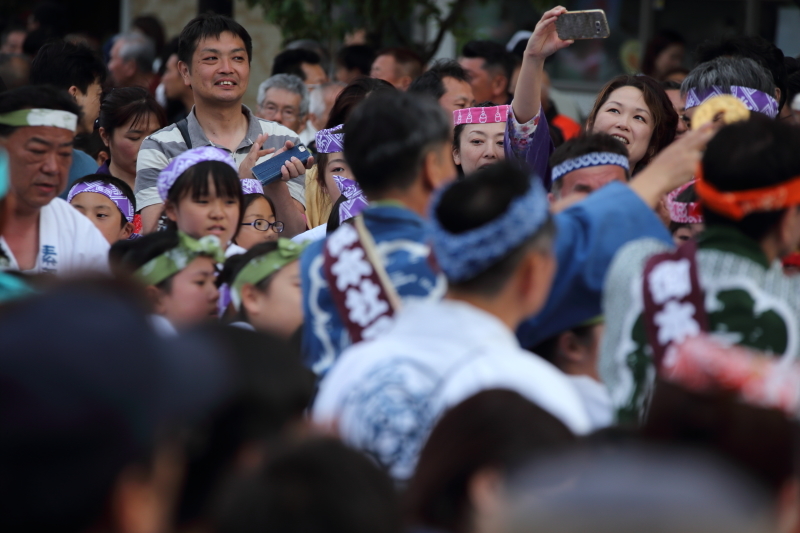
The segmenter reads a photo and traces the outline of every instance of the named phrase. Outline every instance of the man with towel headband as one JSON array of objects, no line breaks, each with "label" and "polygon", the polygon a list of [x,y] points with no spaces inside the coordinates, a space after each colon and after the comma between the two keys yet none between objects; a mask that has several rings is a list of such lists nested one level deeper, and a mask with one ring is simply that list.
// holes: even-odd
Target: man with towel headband
[{"label": "man with towel headband", "polygon": [[58,197],[66,188],[68,173],[72,160],[73,141],[81,110],[67,94],[48,86],[35,86],[16,89],[0,94],[0,145],[8,151],[10,175],[10,184],[6,204],[5,226],[0,241],[0,270],[12,270],[34,273],[50,273],[62,275],[85,270],[107,271],[109,244],[89,219]]},{"label": "man with towel headband", "polygon": [[753,112],[749,120],[725,126],[709,144],[696,174],[695,189],[705,224],[705,231],[676,250],[652,239],[639,239],[624,246],[615,257],[606,278],[603,299],[606,327],[599,365],[600,373],[610,392],[620,420],[637,421],[647,405],[655,374],[671,361],[669,355],[672,345],[705,331],[731,344],[738,344],[775,355],[788,363],[800,357],[800,278],[785,276],[777,260],[798,249],[800,234],[800,130],[789,124]]}]

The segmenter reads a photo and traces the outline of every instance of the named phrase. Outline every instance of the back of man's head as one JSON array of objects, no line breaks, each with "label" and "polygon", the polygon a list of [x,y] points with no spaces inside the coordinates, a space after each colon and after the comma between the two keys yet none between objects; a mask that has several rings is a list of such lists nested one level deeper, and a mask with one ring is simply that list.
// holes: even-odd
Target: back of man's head
[{"label": "back of man's head", "polygon": [[241,480],[230,488],[221,500],[214,530],[220,533],[282,533],[292,531],[312,533],[399,533],[402,529],[396,494],[389,478],[369,458],[333,439],[315,439],[300,444],[276,456],[259,472]]},{"label": "back of man's head", "polygon": [[119,52],[120,58],[124,61],[134,61],[138,72],[142,74],[149,74],[153,72],[153,63],[156,57],[156,50],[155,43],[150,38],[139,32],[131,32],[122,35],[117,38],[121,41]]},{"label": "back of man's head", "polygon": [[206,13],[192,19],[182,30],[179,37],[178,58],[191,68],[192,58],[200,40],[212,38],[217,39],[223,33],[230,33],[238,37],[243,41],[249,64],[252,59],[252,40],[246,29],[234,20],[228,17],[211,13]]},{"label": "back of man's head", "polygon": [[[778,185],[800,176],[800,129],[784,121],[776,121],[756,113],[752,113],[749,120],[732,124],[721,129],[709,143],[702,162],[704,180],[720,192],[731,192],[765,188]],[[705,204],[701,194],[700,202],[703,206],[703,213],[707,227],[722,225],[735,228],[755,240],[761,241],[781,220],[786,210],[752,212],[737,220],[716,212]]]},{"label": "back of man's head", "polygon": [[483,68],[490,72],[499,72],[506,76],[510,83],[516,63],[514,56],[501,44],[490,41],[471,41],[464,45],[461,55],[466,58],[482,58],[485,62]]},{"label": "back of man's head", "polygon": [[[67,92],[48,85],[40,85],[36,86],[28,86],[10,90],[0,94],[0,115],[24,109],[46,109],[71,112],[80,118],[82,112],[80,106],[71,98]],[[19,126],[0,125],[0,137],[6,137],[12,134]]]},{"label": "back of man's head", "polygon": [[409,93],[426,94],[438,100],[446,93],[446,88],[443,80],[447,77],[469,83],[469,78],[467,72],[455,60],[443,59],[436,62],[424,73],[415,80],[408,89]]},{"label": "back of man's head", "polygon": [[372,63],[375,58],[375,52],[370,46],[364,45],[351,45],[342,48],[337,55],[337,63],[349,71],[355,70],[359,71],[362,76],[369,76]]},{"label": "back of man's head", "polygon": [[49,84],[66,91],[74,85],[81,93],[86,94],[88,87],[96,82],[103,84],[106,78],[106,67],[90,48],[84,45],[61,41],[53,41],[43,46],[32,62],[30,72],[30,83],[34,85]]},{"label": "back of man's head", "polygon": [[424,65],[423,61],[419,55],[412,50],[405,48],[388,48],[378,52],[376,57],[387,55],[392,56],[396,63],[397,77],[408,77],[413,80],[422,74]]},{"label": "back of man's head", "polygon": [[282,74],[290,74],[298,77],[305,82],[306,75],[302,68],[302,64],[306,64],[317,65],[321,64],[321,59],[318,54],[310,50],[300,48],[283,51],[275,57],[271,75]]},{"label": "back of man's head", "polygon": [[[569,160],[572,160],[591,153],[606,152],[621,155],[628,158],[628,151],[622,143],[608,134],[604,133],[592,133],[580,135],[567,141],[556,149],[550,157],[549,161],[551,169]],[[552,183],[551,192],[558,198],[563,182],[558,179]]]},{"label": "back of man's head", "polygon": [[783,63],[784,53],[771,42],[759,36],[742,36],[720,42],[706,42],[699,46],[695,54],[697,63],[703,63],[722,56],[730,56],[735,59],[744,58],[749,58],[756,61],[770,72],[775,86],[781,90],[779,105],[783,106],[787,99],[787,75],[786,68]]},{"label": "back of man's head", "polygon": [[661,533],[757,533],[773,531],[772,510],[774,503],[747,478],[716,457],[668,448],[617,445],[604,447],[568,449],[563,453],[539,459],[513,477],[506,487],[507,501],[506,524],[498,530],[502,533],[576,533],[590,531],[598,533],[640,533],[644,531],[657,531]]},{"label": "back of man's head", "polygon": [[686,94],[691,89],[698,93],[703,93],[714,87],[720,87],[726,92],[733,86],[740,86],[758,90],[772,97],[775,93],[775,84],[769,72],[755,60],[743,57],[726,57],[722,56],[711,60],[695,67],[684,80],[681,87],[682,94]]},{"label": "back of man's head", "polygon": [[[545,190],[521,170],[507,162],[501,162],[482,169],[451,185],[443,192],[434,206],[432,215],[434,227],[433,248],[438,262],[447,276],[450,287],[460,291],[492,297],[502,291],[523,259],[532,250],[550,252],[555,227],[549,214]],[[472,238],[471,246],[458,246],[457,240]]]},{"label": "back of man's head", "polygon": [[367,195],[393,190],[406,190],[418,177],[426,156],[430,151],[450,142],[450,127],[447,118],[439,105],[434,100],[392,91],[380,91],[370,96],[355,109],[346,122],[344,154],[360,186]]}]

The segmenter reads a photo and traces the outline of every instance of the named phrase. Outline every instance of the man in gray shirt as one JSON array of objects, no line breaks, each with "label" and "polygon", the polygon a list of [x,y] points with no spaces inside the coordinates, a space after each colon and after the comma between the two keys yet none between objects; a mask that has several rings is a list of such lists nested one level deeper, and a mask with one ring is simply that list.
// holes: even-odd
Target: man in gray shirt
[{"label": "man in gray shirt", "polygon": [[[220,15],[206,14],[197,17],[187,24],[180,36],[178,67],[185,84],[192,88],[195,104],[187,119],[157,131],[143,141],[138,156],[135,189],[137,205],[141,212],[144,234],[155,230],[163,208],[156,186],[158,174],[175,157],[187,149],[202,146],[215,146],[229,151],[239,166],[240,178],[252,178],[252,167],[300,142],[296,134],[280,124],[257,118],[242,102],[249,81],[252,44],[250,36],[243,27],[231,19]],[[281,180],[264,187],[265,192],[274,202],[278,217],[285,225],[284,236],[290,237],[305,231],[304,206],[304,166],[296,157],[284,165]],[[310,157],[307,166],[314,164]]]}]

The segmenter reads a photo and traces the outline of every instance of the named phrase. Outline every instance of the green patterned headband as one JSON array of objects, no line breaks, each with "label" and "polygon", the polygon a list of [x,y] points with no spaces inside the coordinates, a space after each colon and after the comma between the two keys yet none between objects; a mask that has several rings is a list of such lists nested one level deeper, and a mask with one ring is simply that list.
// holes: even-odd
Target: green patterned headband
[{"label": "green patterned headband", "polygon": [[231,299],[237,311],[241,309],[241,290],[245,284],[255,285],[292,262],[298,259],[308,243],[296,243],[288,239],[281,238],[277,242],[277,249],[266,254],[253,258],[242,268],[233,281],[231,288]]},{"label": "green patterned headband", "polygon": [[47,109],[22,109],[16,111],[0,114],[0,124],[14,127],[33,126],[49,126],[67,129],[75,133],[77,126],[78,116],[73,113],[67,111]]},{"label": "green patterned headband", "polygon": [[212,235],[207,235],[198,240],[194,239],[179,230],[178,235],[179,241],[178,246],[167,251],[149,261],[135,272],[135,276],[146,285],[157,285],[185,268],[195,259],[200,256],[207,256],[219,263],[223,262],[225,258],[218,236]]}]

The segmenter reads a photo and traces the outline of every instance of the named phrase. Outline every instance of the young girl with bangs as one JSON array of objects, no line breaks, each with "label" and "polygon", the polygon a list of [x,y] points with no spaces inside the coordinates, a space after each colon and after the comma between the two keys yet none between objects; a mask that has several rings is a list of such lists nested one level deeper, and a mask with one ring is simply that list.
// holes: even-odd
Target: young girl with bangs
[{"label": "young girl with bangs", "polygon": [[159,194],[164,203],[164,214],[167,218],[166,227],[176,229],[195,239],[211,235],[218,237],[226,256],[244,252],[244,249],[232,243],[241,225],[244,202],[241,182],[233,159],[229,153],[221,149],[209,146],[189,150],[176,157],[159,175],[157,185]]}]

